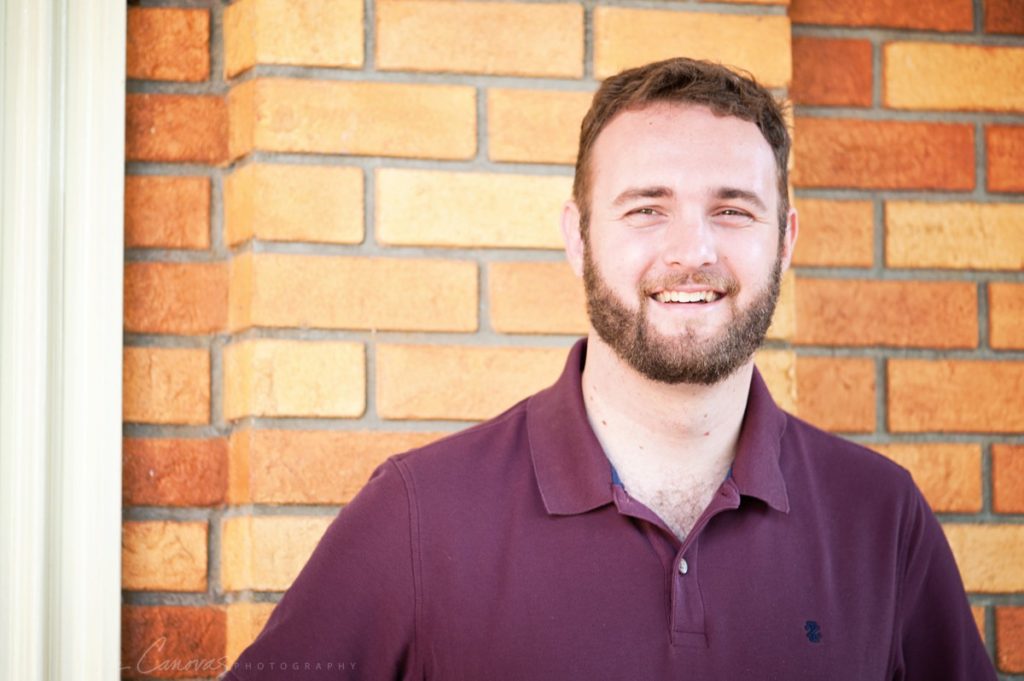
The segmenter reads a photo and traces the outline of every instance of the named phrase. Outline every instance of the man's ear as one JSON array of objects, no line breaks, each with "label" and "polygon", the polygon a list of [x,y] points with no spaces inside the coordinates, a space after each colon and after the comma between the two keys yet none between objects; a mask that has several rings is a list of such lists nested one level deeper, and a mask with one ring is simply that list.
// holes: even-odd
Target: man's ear
[{"label": "man's ear", "polygon": [[581,229],[580,211],[574,201],[570,200],[564,204],[561,219],[561,229],[567,260],[570,266],[576,275],[581,277],[583,272],[584,252],[584,244]]},{"label": "man's ear", "polygon": [[797,240],[798,232],[798,215],[796,209],[791,207],[788,212],[787,219],[786,231],[783,236],[782,263],[782,270],[786,271],[790,266]]}]

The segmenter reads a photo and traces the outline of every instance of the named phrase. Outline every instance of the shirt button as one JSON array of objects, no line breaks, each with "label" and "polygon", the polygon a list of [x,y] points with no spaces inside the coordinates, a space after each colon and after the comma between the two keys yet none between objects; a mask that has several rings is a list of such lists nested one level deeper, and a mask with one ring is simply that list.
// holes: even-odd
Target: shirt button
[{"label": "shirt button", "polygon": [[685,558],[680,560],[678,568],[680,575],[686,575],[688,571],[688,564]]}]

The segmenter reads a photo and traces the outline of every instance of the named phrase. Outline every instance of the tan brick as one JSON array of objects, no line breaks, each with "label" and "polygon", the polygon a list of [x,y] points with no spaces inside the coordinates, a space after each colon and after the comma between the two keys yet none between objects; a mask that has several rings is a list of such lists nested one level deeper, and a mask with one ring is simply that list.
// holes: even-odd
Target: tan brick
[{"label": "tan brick", "polygon": [[226,241],[230,245],[236,245],[255,237],[260,240],[358,244],[364,239],[363,177],[361,168],[347,167],[255,163],[244,166],[227,177],[224,184]]},{"label": "tan brick", "polygon": [[474,73],[578,78],[583,75],[583,9],[578,3],[536,4],[501,2],[475,2],[444,0],[422,0],[415,2],[400,0],[376,0],[377,34],[376,52],[378,69],[388,70],[469,72]]},{"label": "tan brick", "polygon": [[123,418],[125,422],[152,423],[204,424],[210,421],[210,359],[207,349],[139,347],[125,347],[123,355]]},{"label": "tan brick", "polygon": [[763,84],[769,87],[783,87],[789,84],[792,72],[789,18],[781,15],[758,15],[718,14],[604,7],[594,9],[594,70],[597,78],[605,78],[622,70],[654,61],[682,55],[694,58],[707,59],[749,71]]},{"label": "tan brick", "polygon": [[482,420],[495,416],[518,401],[551,384],[557,379],[564,365],[566,348],[383,345],[377,346],[377,412],[384,419],[427,419]]},{"label": "tan brick", "polygon": [[873,204],[869,201],[840,201],[801,198],[794,201],[799,214],[799,236],[793,259],[794,264],[800,266],[829,266],[870,267],[873,263]]},{"label": "tan brick", "polygon": [[127,332],[161,334],[211,334],[223,329],[227,321],[227,266],[222,263],[179,263],[139,262],[126,264],[124,276],[124,327]]},{"label": "tan brick", "polygon": [[229,5],[224,12],[225,76],[231,78],[257,64],[268,64],[355,68],[363,65],[363,0],[242,0]]},{"label": "tan brick", "polygon": [[231,503],[300,504],[346,504],[365,485],[373,471],[390,456],[424,445],[441,437],[443,433],[360,431],[294,431],[242,429],[233,433],[231,439]]},{"label": "tan brick", "polygon": [[380,242],[389,245],[413,245],[471,247],[541,248],[560,249],[562,245],[558,222],[563,204],[570,196],[572,178],[564,177],[410,170],[411,169],[378,169],[376,179],[377,237]]},{"label": "tan brick", "polygon": [[[251,277],[251,297],[247,302],[233,305],[237,318],[232,317],[231,329],[237,330],[245,326],[337,328],[375,330],[437,331],[473,331],[477,329],[478,287],[477,265],[472,261],[410,258],[332,257],[308,255],[245,254],[236,260],[251,259],[251,264],[242,263],[236,271],[241,279]],[[244,291],[249,287],[241,280],[237,289]]]},{"label": "tan brick", "polygon": [[978,336],[977,289],[973,282],[890,281],[800,278],[797,302],[798,329],[795,341],[802,344],[830,345],[962,348],[977,347]]},{"label": "tan brick", "polygon": [[796,369],[797,358],[794,352],[786,350],[761,350],[755,353],[755,363],[771,393],[772,397],[779,407],[793,413],[797,412],[797,392]]},{"label": "tan brick", "polygon": [[490,310],[492,328],[502,333],[585,334],[589,328],[582,283],[564,261],[554,262],[493,262],[488,267],[489,295],[488,305]]},{"label": "tan brick", "polygon": [[974,188],[974,143],[973,126],[966,124],[955,124],[802,117],[796,119],[793,153],[794,157],[793,184],[799,187],[853,187],[871,189],[932,189],[969,190]]},{"label": "tan brick", "polygon": [[126,66],[127,78],[134,79],[185,81],[203,81],[208,78],[210,65],[209,46],[210,25],[208,9],[140,7],[129,7],[127,11],[127,49]]},{"label": "tan brick", "polygon": [[266,624],[275,606],[273,603],[234,602],[226,605],[226,638],[225,655],[227,659],[227,665],[233,665],[240,655],[256,638]]},{"label": "tan brick", "polygon": [[805,36],[794,36],[792,40],[793,80],[788,94],[794,103],[808,105],[869,107],[873,102],[872,82],[873,78],[872,51],[871,41],[865,40],[829,39]]},{"label": "tan brick", "polygon": [[889,267],[972,269],[997,269],[1018,270],[1024,266],[1024,232],[1020,229],[1024,218],[1024,204],[987,204],[940,202],[890,201],[885,204],[886,262]]},{"label": "tan brick", "polygon": [[127,590],[192,591],[205,591],[207,582],[207,522],[139,521],[124,521],[122,535],[122,587]]},{"label": "tan brick", "polygon": [[826,430],[842,432],[872,432],[875,428],[875,362],[867,358],[811,357],[799,356],[796,363],[798,406],[797,412],[800,417]]},{"label": "tan brick", "polygon": [[1024,192],[1024,126],[998,125],[989,125],[985,130],[987,163],[987,186],[990,192]]},{"label": "tan brick", "polygon": [[997,513],[1024,513],[1024,446],[1019,445],[995,444],[992,449],[993,508]]},{"label": "tan brick", "polygon": [[227,107],[222,97],[205,95],[157,94],[128,94],[126,98],[126,160],[131,161],[174,162],[191,162],[211,164],[222,164],[228,161],[228,122]]},{"label": "tan brick", "polygon": [[888,360],[889,429],[896,432],[944,431],[949,432],[1010,433],[1024,430],[1024,410],[1019,409],[1024,393],[1024,362],[996,361],[947,360]]},{"label": "tan brick", "polygon": [[155,439],[128,438],[123,441],[123,496],[125,505],[194,506],[208,506],[223,503],[226,495],[228,470],[227,442],[224,438],[184,439],[167,438]]},{"label": "tan brick", "polygon": [[894,2],[890,0],[831,0],[825,3],[818,0],[791,0],[789,14],[795,24],[822,24],[844,26],[874,26],[941,31],[973,31],[973,0],[917,0],[913,2]]},{"label": "tan brick", "polygon": [[135,678],[214,677],[226,670],[223,658],[225,654],[226,616],[223,606],[168,606],[123,605],[121,611],[121,678]]},{"label": "tan brick", "polygon": [[996,637],[996,658],[999,670],[1003,672],[1014,673],[1024,672],[1024,607],[1016,606],[995,607]]},{"label": "tan brick", "polygon": [[229,98],[231,114],[231,158],[237,158],[254,151],[302,152],[381,156],[401,156],[444,159],[469,159],[476,153],[476,105],[474,88],[465,86],[279,79],[256,79],[232,88]]},{"label": "tan brick", "polygon": [[592,93],[588,92],[511,89],[494,88],[487,93],[489,159],[500,161],[575,164],[580,126],[592,99]]},{"label": "tan brick", "polygon": [[1024,34],[1024,2],[1020,0],[984,0],[984,28],[987,33],[1012,34]]},{"label": "tan brick", "polygon": [[789,4],[790,0],[699,0],[702,2],[720,2],[740,4],[769,5],[782,5],[784,6]]},{"label": "tan brick", "polygon": [[327,516],[306,517],[298,516],[227,517],[222,524],[221,585],[226,592],[250,589],[261,591],[283,591],[289,587],[310,556],[332,519]]},{"label": "tan brick", "polygon": [[1024,591],[1024,572],[1018,567],[1024,563],[1024,525],[988,525],[955,523],[943,526],[959,567],[967,592],[991,593]]},{"label": "tan brick", "polygon": [[915,481],[933,510],[941,513],[945,512],[976,513],[982,509],[982,478],[981,447],[975,444],[927,443],[891,444],[871,446],[911,472]]},{"label": "tan brick", "polygon": [[1024,88],[992,86],[1001,83],[1024,83],[1024,48],[945,44],[934,42],[891,42],[884,46],[884,103],[889,107],[905,109],[1024,111]]},{"label": "tan brick", "polygon": [[796,279],[794,271],[790,270],[782,275],[780,294],[777,303],[771,324],[766,333],[766,338],[776,340],[790,340],[796,335],[796,328],[797,311],[796,302]]},{"label": "tan brick", "polygon": [[172,248],[205,249],[210,247],[210,181],[206,177],[125,176],[125,247],[130,248]]},{"label": "tan brick", "polygon": [[986,641],[985,622],[985,612],[986,608],[983,606],[972,606],[971,607],[972,616],[978,629],[980,635],[983,641]]},{"label": "tan brick", "polygon": [[340,342],[311,342],[264,339],[254,339],[228,345],[224,352],[225,418],[234,419],[250,416],[287,417],[360,417],[365,409],[365,353],[362,343]]},{"label": "tan brick", "polygon": [[988,286],[989,310],[989,341],[992,348],[1005,349],[1024,349],[1024,284],[1004,282],[990,282]]}]

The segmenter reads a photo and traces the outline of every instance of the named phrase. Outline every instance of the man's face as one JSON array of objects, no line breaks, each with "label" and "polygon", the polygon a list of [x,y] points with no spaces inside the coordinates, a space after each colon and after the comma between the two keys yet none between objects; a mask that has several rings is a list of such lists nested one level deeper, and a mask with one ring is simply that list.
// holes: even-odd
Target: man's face
[{"label": "man's face", "polygon": [[590,320],[599,337],[638,372],[659,382],[714,385],[748,361],[764,337],[774,311],[782,271],[788,266],[793,235],[780,242],[777,218],[778,201],[775,161],[770,147],[754,124],[731,117],[717,117],[704,107],[661,104],[619,114],[599,135],[592,153],[589,233],[575,257],[570,243],[569,260],[583,272]]}]

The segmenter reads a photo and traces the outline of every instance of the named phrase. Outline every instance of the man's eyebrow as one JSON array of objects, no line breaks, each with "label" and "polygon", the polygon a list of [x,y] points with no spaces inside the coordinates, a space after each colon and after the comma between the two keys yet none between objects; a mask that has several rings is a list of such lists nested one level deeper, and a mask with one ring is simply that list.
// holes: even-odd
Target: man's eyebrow
[{"label": "man's eyebrow", "polygon": [[752,204],[761,210],[768,209],[764,202],[755,192],[735,187],[723,187],[716,190],[713,194],[714,198],[721,200],[728,200],[737,199],[744,200]]},{"label": "man's eyebrow", "polygon": [[637,199],[667,198],[672,196],[673,192],[670,188],[663,186],[650,186],[648,187],[635,187],[627,189],[618,195],[613,202],[613,206],[620,206]]}]

